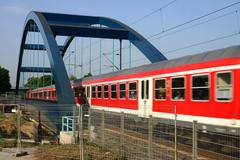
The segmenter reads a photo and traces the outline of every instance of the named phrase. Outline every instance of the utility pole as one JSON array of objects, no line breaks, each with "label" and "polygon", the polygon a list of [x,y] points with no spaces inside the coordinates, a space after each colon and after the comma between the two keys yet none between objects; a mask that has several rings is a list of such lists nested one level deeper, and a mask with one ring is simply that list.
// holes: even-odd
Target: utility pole
[{"label": "utility pole", "polygon": [[120,67],[119,67],[121,71],[122,69],[122,39],[120,39],[120,54],[119,52],[120,60]]}]

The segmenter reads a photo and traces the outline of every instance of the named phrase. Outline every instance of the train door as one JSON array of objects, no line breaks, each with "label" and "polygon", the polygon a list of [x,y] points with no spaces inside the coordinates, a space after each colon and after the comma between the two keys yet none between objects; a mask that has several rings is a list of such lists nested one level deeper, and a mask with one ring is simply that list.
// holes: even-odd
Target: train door
[{"label": "train door", "polygon": [[139,115],[141,117],[150,117],[148,116],[152,114],[152,79],[150,78],[143,78],[145,79],[140,79],[138,85],[139,90],[138,94],[139,96],[138,95],[139,99],[138,97]]},{"label": "train door", "polygon": [[90,90],[91,92],[91,87],[90,86],[86,86],[85,90],[87,102],[89,104],[91,104],[91,93]]}]

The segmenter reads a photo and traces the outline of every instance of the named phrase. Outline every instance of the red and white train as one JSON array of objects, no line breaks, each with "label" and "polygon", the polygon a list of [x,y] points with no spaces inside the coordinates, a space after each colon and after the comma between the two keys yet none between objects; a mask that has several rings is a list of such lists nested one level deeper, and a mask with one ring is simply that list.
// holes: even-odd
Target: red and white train
[{"label": "red and white train", "polygon": [[[169,118],[174,117],[174,112],[176,112],[178,121],[191,122],[195,120],[202,124],[226,127],[233,127],[232,133],[237,131],[235,129],[240,128],[240,46],[233,46],[227,48],[184,57],[172,60],[169,60],[114,72],[85,78],[75,81],[72,85],[76,96],[79,99],[80,103],[84,103],[83,97],[86,97],[88,102],[93,109],[102,109],[113,112],[123,112],[131,114],[136,114],[142,117],[147,117],[151,115],[154,117]],[[34,99],[39,99],[57,101],[55,87],[46,87],[27,91],[27,98]]]}]

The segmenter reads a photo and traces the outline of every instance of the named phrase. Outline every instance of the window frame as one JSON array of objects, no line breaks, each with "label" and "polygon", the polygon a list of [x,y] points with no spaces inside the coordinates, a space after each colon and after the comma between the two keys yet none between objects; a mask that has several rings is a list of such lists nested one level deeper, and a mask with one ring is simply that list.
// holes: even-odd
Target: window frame
[{"label": "window frame", "polygon": [[[157,78],[155,79],[154,80],[154,100],[159,101],[166,101],[167,99],[167,78]],[[155,91],[156,89],[156,85],[155,81],[157,81],[158,80],[164,80],[165,82],[165,90],[166,94],[165,92],[166,96],[165,94],[165,99],[157,99],[155,95],[156,95]]]},{"label": "window frame", "polygon": [[[111,95],[110,93],[110,99],[116,100],[117,98],[117,84],[116,83],[112,83],[111,85],[110,83],[110,91]],[[115,89],[116,94],[116,98],[112,98],[112,85],[115,85],[116,87],[116,91]]]},{"label": "window frame", "polygon": [[90,98],[90,94],[91,96],[90,92],[91,88],[90,86],[86,86],[86,97],[89,98]]},{"label": "window frame", "polygon": [[[191,101],[196,102],[209,102],[211,98],[211,77],[210,73],[203,73],[199,74],[195,74],[191,75],[191,87],[190,85],[191,89]],[[193,97],[193,77],[202,76],[206,76],[207,74],[208,78],[208,83],[209,95],[209,99],[207,100],[194,100]],[[199,88],[207,88],[205,87],[196,87]]]},{"label": "window frame", "polygon": [[[102,84],[98,84],[100,85],[97,85],[97,97],[98,99],[102,99],[103,93],[102,95]],[[101,87],[101,89],[100,94],[101,92],[101,97],[98,97],[99,92],[98,87]]]},{"label": "window frame", "polygon": [[[178,76],[170,77],[170,82],[171,80],[170,85],[170,95],[171,99],[170,97],[171,101],[186,101],[186,89],[187,91],[186,82],[186,76],[185,75],[183,76]],[[176,78],[184,78],[184,87],[183,87],[185,91],[184,94],[184,99],[173,99],[172,94],[172,89],[173,91],[172,87],[172,83],[173,81],[172,80]]]},{"label": "window frame", "polygon": [[[109,96],[110,94],[109,88],[109,84],[103,84],[103,99],[108,99],[111,97]],[[109,93],[108,94],[107,98],[105,96],[105,92]],[[106,92],[105,90],[105,86],[107,86],[108,90]]]},{"label": "window frame", "polygon": [[[126,99],[127,95],[126,93],[127,91],[127,87],[126,82],[122,82],[120,83],[119,84],[119,91],[118,89],[119,93],[119,99],[123,100]],[[121,98],[121,91],[125,91],[125,97],[123,98]],[[125,90],[121,90],[121,89],[120,85],[123,84],[125,85]]]},{"label": "window frame", "polygon": [[[96,85],[91,85],[91,98],[93,99],[97,98],[96,91]],[[93,93],[95,92],[95,97],[93,97]],[[93,87],[95,87],[95,91],[93,91]]]},{"label": "window frame", "polygon": [[[128,83],[128,99],[131,100],[138,100],[138,85],[137,81],[131,81],[129,82]],[[136,98],[135,99],[131,98],[130,98],[129,94],[130,96],[130,84],[132,83],[136,83]]]},{"label": "window frame", "polygon": [[[234,96],[234,72],[232,71],[218,71],[216,72],[215,73],[215,94],[214,98],[215,96],[215,101],[218,102],[233,102]],[[222,73],[230,73],[231,75],[231,82],[232,92],[232,96],[231,100],[218,100],[217,97],[217,75]]]}]

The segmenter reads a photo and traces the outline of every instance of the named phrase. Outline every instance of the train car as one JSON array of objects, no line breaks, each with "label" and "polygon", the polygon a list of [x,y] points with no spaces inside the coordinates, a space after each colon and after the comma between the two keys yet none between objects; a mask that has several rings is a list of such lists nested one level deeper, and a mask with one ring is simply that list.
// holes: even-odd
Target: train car
[{"label": "train car", "polygon": [[140,117],[148,118],[150,115],[161,118],[172,117],[177,113],[177,120],[184,122],[191,122],[195,120],[206,128],[213,125],[212,130],[217,131],[222,131],[226,127],[232,127],[231,133],[236,133],[238,128],[240,128],[240,86],[239,82],[240,72],[240,46],[233,46],[226,48],[202,53],[164,61],[105,74],[84,78],[80,80],[76,80],[73,84],[75,90],[81,90],[82,96],[86,97],[86,101],[82,103],[88,103],[91,108],[104,110],[112,112],[123,112],[131,114],[136,114]]},{"label": "train car", "polygon": [[35,89],[31,89],[26,92],[26,99],[40,100],[49,101],[57,101],[56,89],[55,89],[54,85],[51,86],[43,87]]},{"label": "train car", "polygon": [[[31,89],[26,92],[26,98],[29,99],[36,100],[51,101],[55,102],[57,101],[57,97],[56,90],[54,85],[50,85],[52,86],[41,87],[36,89],[31,90]],[[81,104],[85,104],[85,98],[84,89],[86,88],[80,87],[75,87],[73,83],[71,83],[71,86],[74,94],[75,100],[76,103]]]},{"label": "train car", "polygon": [[240,72],[240,46],[234,46],[226,48],[207,52],[175,59],[123,70],[111,73],[89,77],[82,79],[81,82],[75,81],[75,87],[84,87],[86,92],[86,96],[91,107],[95,109],[102,109],[113,112],[125,112],[131,114],[137,114],[141,117],[147,117],[151,115],[155,117],[173,117],[175,112],[177,115],[177,119],[184,122],[191,122],[195,120],[202,124],[208,124],[201,127],[208,129],[208,125],[219,126],[212,128],[216,131],[224,130],[224,127],[232,127],[231,133],[238,132],[234,128],[240,128],[240,86],[239,82]]}]

